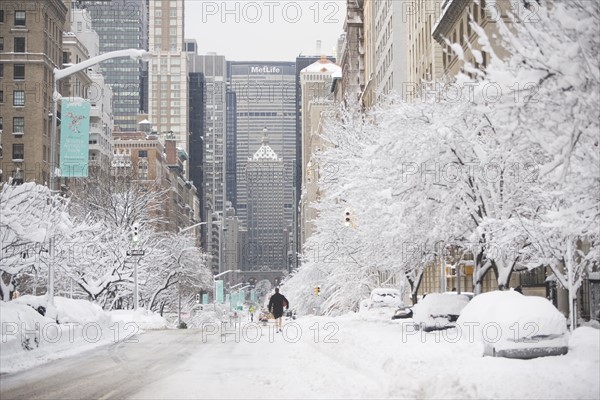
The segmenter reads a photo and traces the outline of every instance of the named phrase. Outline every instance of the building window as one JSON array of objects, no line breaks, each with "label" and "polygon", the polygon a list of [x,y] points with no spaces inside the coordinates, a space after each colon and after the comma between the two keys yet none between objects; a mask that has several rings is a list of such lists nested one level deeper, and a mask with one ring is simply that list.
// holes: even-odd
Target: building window
[{"label": "building window", "polygon": [[25,132],[24,127],[24,117],[13,117],[13,134],[22,134]]},{"label": "building window", "polygon": [[25,65],[23,64],[15,64],[13,68],[13,79],[16,80],[24,80],[25,78]]},{"label": "building window", "polygon": [[3,119],[4,118],[0,117],[0,133],[2,133],[3,127]]},{"label": "building window", "polygon": [[139,150],[138,155],[138,157],[142,158],[146,158],[148,157],[148,153],[147,150]]},{"label": "building window", "polygon": [[4,23],[4,10],[0,10],[0,23]]},{"label": "building window", "polygon": [[4,51],[4,38],[2,37],[0,37],[0,51]]},{"label": "building window", "polygon": [[79,21],[77,23],[77,32],[82,32],[82,23],[83,22]]},{"label": "building window", "polygon": [[14,25],[17,26],[25,26],[26,24],[26,12],[24,11],[15,11],[14,14]]},{"label": "building window", "polygon": [[25,95],[24,91],[20,90],[15,90],[17,91],[13,91],[13,106],[24,106],[25,104]]},{"label": "building window", "polygon": [[62,55],[62,63],[65,64],[69,64],[69,52],[63,52]]},{"label": "building window", "polygon": [[0,64],[0,78],[3,78],[4,74],[4,64]]},{"label": "building window", "polygon": [[24,158],[24,144],[13,144],[12,149],[12,159],[15,160],[23,160]]},{"label": "building window", "polygon": [[0,91],[0,103],[3,103],[4,101],[4,95],[3,91]]},{"label": "building window", "polygon": [[25,51],[25,37],[15,37],[14,40],[14,52],[17,53],[24,53]]}]

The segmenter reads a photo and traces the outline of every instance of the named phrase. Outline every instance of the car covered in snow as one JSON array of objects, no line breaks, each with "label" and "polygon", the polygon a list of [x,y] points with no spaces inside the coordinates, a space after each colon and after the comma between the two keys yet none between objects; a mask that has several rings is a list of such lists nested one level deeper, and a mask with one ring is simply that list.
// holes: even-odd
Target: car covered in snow
[{"label": "car covered in snow", "polygon": [[388,318],[393,315],[395,310],[403,305],[402,294],[398,289],[390,288],[374,288],[372,291],[368,299],[362,300],[359,305],[359,313],[368,314],[372,316],[384,316]]},{"label": "car covered in snow", "polygon": [[368,299],[362,300],[360,303],[360,307],[361,311],[366,310],[381,308],[391,308],[395,309],[403,305],[402,296],[398,289],[390,288],[376,288],[372,290],[372,291]]},{"label": "car covered in snow", "polygon": [[508,358],[529,359],[543,356],[562,355],[568,353],[568,332],[566,318],[546,298],[535,296],[524,296],[515,290],[489,292],[476,296],[462,312],[457,322],[464,335],[469,335],[468,339],[481,347],[483,355]]},{"label": "car covered in snow", "polygon": [[456,322],[459,316],[470,300],[469,296],[465,294],[458,294],[455,292],[448,292],[444,293],[432,293],[428,294],[412,307],[412,318],[418,328],[426,332],[451,328],[456,326]]},{"label": "car covered in snow", "polygon": [[371,293],[369,300],[369,308],[377,308],[386,307],[397,308],[403,304],[402,300],[402,296],[399,290],[391,288],[375,288]]}]

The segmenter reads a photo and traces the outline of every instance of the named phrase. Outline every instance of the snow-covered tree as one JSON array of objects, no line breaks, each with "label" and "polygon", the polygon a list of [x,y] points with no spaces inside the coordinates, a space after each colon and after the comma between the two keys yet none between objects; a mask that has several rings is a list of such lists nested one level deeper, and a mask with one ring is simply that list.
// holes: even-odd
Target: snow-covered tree
[{"label": "snow-covered tree", "polygon": [[[486,114],[494,131],[494,138],[501,138],[511,145],[511,153],[517,154],[523,163],[528,159],[536,165],[534,180],[528,183],[521,195],[521,203],[513,206],[511,225],[493,229],[519,238],[519,242],[532,244],[540,259],[551,268],[559,283],[569,291],[572,328],[576,321],[575,301],[577,291],[598,250],[599,233],[596,225],[600,215],[600,160],[598,148],[600,125],[600,71],[597,55],[600,50],[599,3],[582,0],[568,0],[559,2],[541,1],[533,20],[520,21],[518,16],[525,13],[515,12],[509,23],[501,19],[497,23],[504,47],[510,55],[504,59],[495,53],[484,30],[474,25],[483,47],[491,56],[491,63],[484,71],[467,64],[467,71],[481,78],[473,97],[480,111]],[[491,101],[485,94],[484,89],[493,85],[500,94]],[[523,181],[532,176],[524,173],[519,178]],[[533,268],[542,262],[528,262]]]},{"label": "snow-covered tree", "polygon": [[187,303],[201,290],[206,290],[212,288],[212,276],[208,267],[206,254],[202,252],[200,248],[196,246],[194,238],[190,236],[179,234],[163,233],[154,237],[147,245],[151,250],[148,255],[141,259],[140,272],[141,302],[149,309],[162,312],[165,308],[173,310],[178,301],[180,293]]},{"label": "snow-covered tree", "polygon": [[27,183],[20,185],[4,184],[0,189],[0,240],[1,244],[0,263],[0,298],[5,301],[10,300],[12,293],[15,289],[15,279],[23,272],[29,268],[34,268],[45,271],[47,267],[49,246],[50,242],[55,243],[62,235],[69,235],[72,228],[72,224],[67,211],[68,201],[57,195],[53,195],[47,187],[33,183]]},{"label": "snow-covered tree", "polygon": [[[152,184],[146,184],[126,175],[112,176],[98,175],[82,181],[74,186],[70,210],[76,229],[75,234],[64,243],[63,262],[65,272],[90,298],[105,307],[111,308],[124,298],[131,298],[133,291],[133,261],[126,252],[136,247],[140,249],[148,249],[148,245],[153,241],[162,222],[160,211],[166,192]],[[139,230],[139,240],[136,244],[132,242],[132,231],[135,224]]]}]

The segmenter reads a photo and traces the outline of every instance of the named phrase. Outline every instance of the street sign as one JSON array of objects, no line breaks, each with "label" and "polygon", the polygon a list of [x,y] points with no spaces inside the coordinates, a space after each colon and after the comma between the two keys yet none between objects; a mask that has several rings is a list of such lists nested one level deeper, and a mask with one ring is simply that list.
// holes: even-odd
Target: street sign
[{"label": "street sign", "polygon": [[128,255],[126,256],[144,256],[145,253],[144,250],[141,250],[135,249],[133,250],[128,250],[126,254]]}]

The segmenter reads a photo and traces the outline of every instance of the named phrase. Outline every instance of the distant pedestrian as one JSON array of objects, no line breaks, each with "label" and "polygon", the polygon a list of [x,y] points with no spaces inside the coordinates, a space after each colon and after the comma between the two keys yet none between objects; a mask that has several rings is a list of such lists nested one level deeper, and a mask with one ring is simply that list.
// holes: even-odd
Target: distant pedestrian
[{"label": "distant pedestrian", "polygon": [[275,319],[277,332],[281,332],[282,324],[283,308],[289,309],[289,303],[287,299],[283,295],[279,293],[279,288],[275,288],[275,293],[270,299],[268,307],[270,312],[272,313]]},{"label": "distant pedestrian", "polygon": [[250,308],[249,309],[251,322],[253,322],[253,318],[255,310],[254,306],[250,306]]}]

